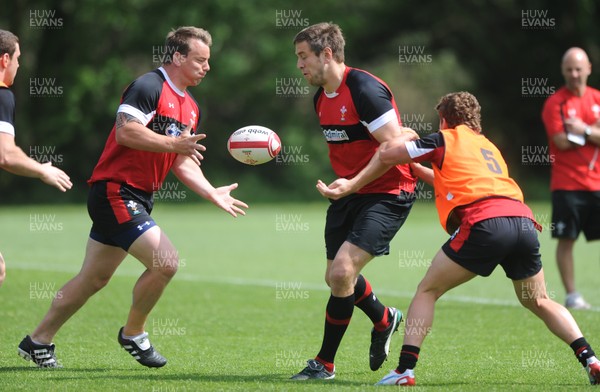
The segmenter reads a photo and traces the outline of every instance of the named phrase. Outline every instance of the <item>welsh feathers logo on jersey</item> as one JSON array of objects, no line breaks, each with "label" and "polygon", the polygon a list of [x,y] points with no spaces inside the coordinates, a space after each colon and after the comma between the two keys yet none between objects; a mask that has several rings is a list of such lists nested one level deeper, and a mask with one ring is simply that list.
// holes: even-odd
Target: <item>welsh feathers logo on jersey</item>
[{"label": "welsh feathers logo on jersey", "polygon": [[141,213],[141,212],[137,207],[137,203],[131,200],[127,203],[127,207],[131,210],[132,215],[137,215]]}]

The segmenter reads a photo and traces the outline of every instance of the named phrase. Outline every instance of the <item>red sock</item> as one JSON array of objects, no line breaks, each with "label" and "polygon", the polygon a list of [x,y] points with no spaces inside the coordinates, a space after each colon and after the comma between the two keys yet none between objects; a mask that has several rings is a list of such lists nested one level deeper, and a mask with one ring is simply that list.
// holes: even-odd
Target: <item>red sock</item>
[{"label": "red sock", "polygon": [[389,312],[387,308],[386,306],[386,308],[383,317],[380,321],[374,324],[374,329],[379,332],[380,332],[386,329],[389,325]]},{"label": "red sock", "polygon": [[[382,321],[386,324],[381,330],[385,329],[387,326],[387,309],[379,300],[375,295],[369,282],[363,275],[358,275],[357,282],[354,288],[355,302],[355,306],[362,310],[367,315],[374,325]],[[379,331],[378,327],[374,328]]]},{"label": "red sock", "polygon": [[322,364],[324,365],[325,369],[329,372],[334,372],[335,367],[333,363],[326,361],[322,359],[317,356],[315,359],[316,360]]}]

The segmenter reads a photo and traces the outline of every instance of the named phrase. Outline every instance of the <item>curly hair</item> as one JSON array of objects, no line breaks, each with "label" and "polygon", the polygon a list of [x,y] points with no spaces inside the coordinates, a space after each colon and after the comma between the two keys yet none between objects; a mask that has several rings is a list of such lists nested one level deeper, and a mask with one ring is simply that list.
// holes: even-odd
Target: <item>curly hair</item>
[{"label": "curly hair", "polygon": [[454,128],[459,125],[463,124],[476,131],[481,132],[481,107],[475,96],[467,92],[456,92],[454,93],[450,93],[442,97],[435,108],[438,112],[440,116],[446,120],[447,124],[450,128]]},{"label": "curly hair", "polygon": [[334,60],[341,63],[345,61],[344,51],[345,41],[340,27],[336,24],[323,22],[308,27],[299,32],[295,37],[293,41],[294,45],[301,42],[307,42],[313,52],[318,56],[327,47],[331,48]]}]

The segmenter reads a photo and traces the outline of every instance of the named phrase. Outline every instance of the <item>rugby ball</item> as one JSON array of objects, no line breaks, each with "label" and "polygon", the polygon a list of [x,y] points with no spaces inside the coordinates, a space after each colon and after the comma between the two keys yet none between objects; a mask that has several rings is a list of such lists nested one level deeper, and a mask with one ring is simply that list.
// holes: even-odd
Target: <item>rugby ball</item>
[{"label": "rugby ball", "polygon": [[272,130],[263,126],[255,125],[250,125],[236,130],[229,138],[227,145],[228,150],[232,157],[245,164],[252,165],[256,165],[265,163],[273,159],[281,151],[281,142],[279,136]]}]

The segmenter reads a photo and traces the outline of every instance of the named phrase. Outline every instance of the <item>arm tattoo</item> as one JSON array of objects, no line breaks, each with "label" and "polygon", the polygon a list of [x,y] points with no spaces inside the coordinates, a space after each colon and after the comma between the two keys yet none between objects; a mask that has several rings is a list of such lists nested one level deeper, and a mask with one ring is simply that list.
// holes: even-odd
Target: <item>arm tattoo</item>
[{"label": "arm tattoo", "polygon": [[116,121],[115,125],[116,129],[120,128],[130,122],[135,122],[140,124],[143,125],[139,120],[133,116],[126,113],[120,112],[118,113],[117,114]]}]

